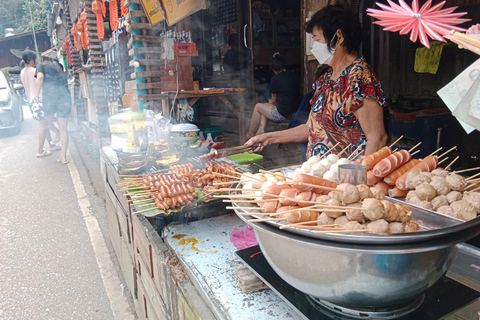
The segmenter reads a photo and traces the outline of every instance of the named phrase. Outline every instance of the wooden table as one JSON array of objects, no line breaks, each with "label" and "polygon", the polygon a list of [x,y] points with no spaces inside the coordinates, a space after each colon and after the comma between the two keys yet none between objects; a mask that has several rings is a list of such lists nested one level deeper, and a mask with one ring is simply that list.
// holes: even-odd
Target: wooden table
[{"label": "wooden table", "polygon": [[[177,94],[177,99],[189,99],[190,106],[192,106],[201,98],[217,97],[235,114],[239,122],[239,140],[241,145],[245,143],[246,134],[245,127],[245,100],[246,88],[229,88],[227,89],[195,90],[181,91]],[[167,100],[162,100],[162,110],[164,115],[169,115],[171,104],[175,98],[176,92],[166,92],[164,93],[169,96]],[[236,107],[226,98],[228,96],[236,97],[238,102]]]}]

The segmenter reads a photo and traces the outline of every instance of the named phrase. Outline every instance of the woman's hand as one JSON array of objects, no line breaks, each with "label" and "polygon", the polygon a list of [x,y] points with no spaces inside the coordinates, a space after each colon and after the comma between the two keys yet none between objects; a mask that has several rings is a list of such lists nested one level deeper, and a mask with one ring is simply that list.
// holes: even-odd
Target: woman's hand
[{"label": "woman's hand", "polygon": [[268,133],[264,133],[253,137],[246,142],[245,145],[252,147],[256,146],[254,150],[253,148],[250,152],[261,152],[269,143]]}]

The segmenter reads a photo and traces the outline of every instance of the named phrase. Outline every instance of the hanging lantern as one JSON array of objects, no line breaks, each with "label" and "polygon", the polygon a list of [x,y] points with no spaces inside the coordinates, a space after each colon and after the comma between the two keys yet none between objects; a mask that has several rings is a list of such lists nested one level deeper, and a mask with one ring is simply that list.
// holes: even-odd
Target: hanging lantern
[{"label": "hanging lantern", "polygon": [[118,28],[118,4],[117,0],[110,0],[109,5],[110,23],[111,29],[112,31],[116,31]]},{"label": "hanging lantern", "polygon": [[70,38],[68,37],[66,37],[64,42],[63,46],[62,46],[66,53],[67,60],[67,64],[70,65],[72,65],[71,48]]},{"label": "hanging lantern", "polygon": [[[80,30],[81,34],[82,47],[84,50],[88,49],[89,42],[88,44],[87,24],[86,21],[87,21],[87,17],[86,19],[87,14],[85,10],[84,8],[84,10],[80,15],[79,22],[77,28]],[[81,22],[81,26],[80,28],[80,24]]]},{"label": "hanging lantern", "polygon": [[74,44],[76,51],[78,51],[80,50],[79,37],[78,33],[77,24],[74,23],[72,28],[71,29],[71,34],[73,38],[74,42]]},{"label": "hanging lantern", "polygon": [[104,29],[102,11],[102,1],[100,0],[95,0],[92,4],[92,8],[93,14],[94,12],[96,16],[97,32],[98,39],[104,39]]}]

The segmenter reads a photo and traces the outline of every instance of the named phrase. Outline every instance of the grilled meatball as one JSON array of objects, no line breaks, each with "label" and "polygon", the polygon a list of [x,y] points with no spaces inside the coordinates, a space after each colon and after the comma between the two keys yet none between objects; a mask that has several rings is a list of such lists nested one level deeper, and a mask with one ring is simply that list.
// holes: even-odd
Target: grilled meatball
[{"label": "grilled meatball", "polygon": [[434,210],[436,210],[441,207],[444,206],[448,206],[448,201],[445,195],[440,195],[431,200],[431,202]]},{"label": "grilled meatball", "polygon": [[446,196],[447,199],[449,203],[450,204],[456,201],[462,200],[463,196],[460,192],[456,191],[450,191]]},{"label": "grilled meatball", "polygon": [[362,208],[365,208],[364,215],[367,219],[374,221],[374,220],[378,220],[383,218],[385,214],[385,209],[381,201],[376,199],[368,198],[370,199],[365,199],[362,204]]},{"label": "grilled meatball", "polygon": [[422,183],[415,188],[415,191],[419,199],[423,201],[429,201],[433,199],[436,195],[436,191],[430,184],[426,183]]},{"label": "grilled meatball", "polygon": [[403,223],[399,222],[391,222],[389,225],[390,233],[404,233],[404,227]]},{"label": "grilled meatball", "polygon": [[462,192],[465,188],[467,185],[467,181],[461,176],[457,174],[451,174],[446,177],[446,181],[450,184],[452,190]]},{"label": "grilled meatball", "polygon": [[372,221],[372,222],[368,224],[367,228],[369,232],[370,233],[374,233],[389,234],[390,232],[389,223],[386,221],[382,219],[378,219],[380,220]]}]

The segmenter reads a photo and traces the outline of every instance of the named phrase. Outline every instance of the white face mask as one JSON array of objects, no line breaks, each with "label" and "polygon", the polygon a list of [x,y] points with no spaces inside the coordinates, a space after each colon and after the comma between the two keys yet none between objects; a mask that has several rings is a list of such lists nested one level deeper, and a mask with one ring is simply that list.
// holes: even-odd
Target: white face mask
[{"label": "white face mask", "polygon": [[333,57],[333,53],[329,52],[327,43],[321,43],[316,41],[315,40],[311,49],[311,53],[315,56],[316,60],[321,64],[329,64]]},{"label": "white face mask", "polygon": [[[317,41],[314,41],[311,49],[311,53],[315,56],[316,60],[321,64],[329,64],[331,61],[336,48],[334,50],[332,47],[332,52],[328,51],[329,45],[326,43],[321,43]],[[330,49],[331,47],[331,43],[336,36],[336,34],[335,34],[330,43]]]}]

